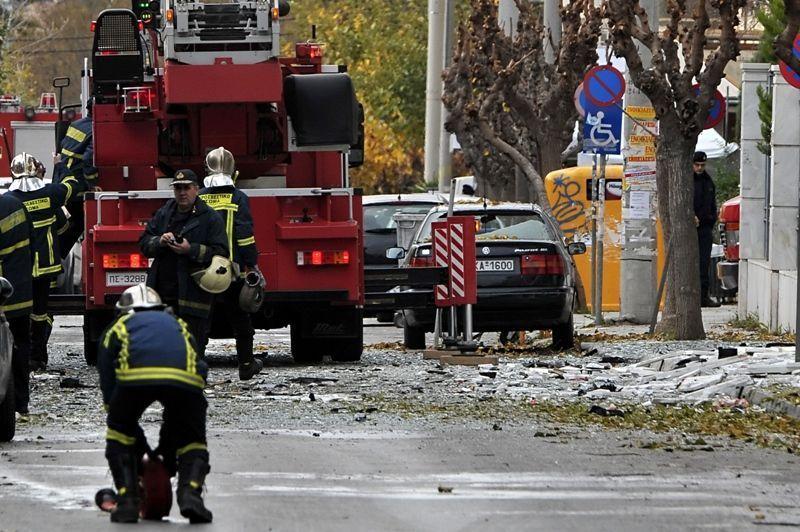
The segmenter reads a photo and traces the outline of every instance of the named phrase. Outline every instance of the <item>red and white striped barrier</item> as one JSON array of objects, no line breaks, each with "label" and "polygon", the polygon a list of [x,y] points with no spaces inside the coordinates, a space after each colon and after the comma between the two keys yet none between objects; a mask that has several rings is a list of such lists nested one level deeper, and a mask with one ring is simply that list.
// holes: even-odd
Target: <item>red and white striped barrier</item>
[{"label": "red and white striped barrier", "polygon": [[[432,223],[433,250],[435,265],[438,267],[449,267],[449,260],[450,250],[448,230],[448,223],[444,221]],[[447,307],[452,305],[452,301],[450,297],[450,291],[448,285],[435,285],[435,303],[437,307]]]}]

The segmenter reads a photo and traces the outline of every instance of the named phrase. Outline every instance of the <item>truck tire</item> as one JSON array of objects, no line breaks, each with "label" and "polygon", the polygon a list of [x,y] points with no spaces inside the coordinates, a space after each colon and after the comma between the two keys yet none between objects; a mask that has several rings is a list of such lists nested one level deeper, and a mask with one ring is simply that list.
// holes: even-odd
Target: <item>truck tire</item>
[{"label": "truck tire", "polygon": [[355,362],[360,360],[363,352],[363,328],[359,328],[359,333],[356,337],[336,340],[332,341],[329,350],[332,360],[338,362]]},{"label": "truck tire", "polygon": [[290,325],[291,352],[293,359],[296,364],[304,364],[309,365],[318,363],[322,361],[324,344],[320,339],[316,339],[302,334],[300,324],[295,322]]},{"label": "truck tire", "polygon": [[88,311],[84,312],[83,336],[84,336],[84,355],[87,365],[94,366],[97,364],[98,348],[101,335],[113,318],[113,313],[110,311],[101,310],[99,311]]},{"label": "truck tire", "polygon": [[404,324],[403,329],[404,344],[407,349],[425,349],[426,345],[425,340],[425,329],[418,327],[414,327]]},{"label": "truck tire", "polygon": [[559,350],[567,350],[574,347],[574,322],[573,315],[570,315],[569,320],[565,323],[553,328],[552,331],[552,339],[553,337],[552,348]]},{"label": "truck tire", "polygon": [[330,356],[332,360],[339,362],[350,362],[360,360],[363,349],[363,310],[353,309],[338,309],[334,323],[345,334],[320,333],[323,335],[315,336],[312,331],[318,328],[319,324],[325,325],[331,323],[329,311],[316,317],[312,315],[306,315],[293,321],[290,328],[291,337],[292,353],[295,362],[299,364],[313,364],[321,362],[325,355]]},{"label": "truck tire", "polygon": [[16,417],[14,399],[14,385],[13,376],[9,380],[9,385],[4,399],[0,406],[0,442],[6,442],[10,441],[14,438],[15,432]]}]

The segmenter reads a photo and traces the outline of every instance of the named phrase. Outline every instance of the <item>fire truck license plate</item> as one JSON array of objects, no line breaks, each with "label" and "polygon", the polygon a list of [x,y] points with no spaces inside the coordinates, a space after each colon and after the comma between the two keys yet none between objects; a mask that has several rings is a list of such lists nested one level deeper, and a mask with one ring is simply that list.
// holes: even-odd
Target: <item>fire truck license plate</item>
[{"label": "fire truck license plate", "polygon": [[147,272],[145,271],[124,271],[120,272],[106,272],[106,286],[110,287],[115,286],[132,286],[137,284],[146,282]]},{"label": "fire truck license plate", "polygon": [[513,272],[515,269],[513,259],[503,260],[496,259],[494,260],[477,260],[477,272]]}]

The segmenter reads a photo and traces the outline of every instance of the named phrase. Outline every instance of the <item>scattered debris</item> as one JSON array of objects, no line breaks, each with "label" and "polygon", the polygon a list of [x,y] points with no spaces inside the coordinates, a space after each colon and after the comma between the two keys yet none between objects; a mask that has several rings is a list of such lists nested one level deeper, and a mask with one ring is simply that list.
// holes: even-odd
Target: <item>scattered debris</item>
[{"label": "scattered debris", "polygon": [[619,408],[613,404],[592,404],[589,409],[589,413],[599,415],[605,417],[623,417],[626,415],[625,411]]},{"label": "scattered debris", "polygon": [[367,419],[367,414],[363,412],[357,412],[354,417],[354,421],[359,422],[365,422]]},{"label": "scattered debris", "polygon": [[59,388],[90,388],[93,386],[86,385],[82,383],[78,378],[72,377],[65,377],[60,381]]},{"label": "scattered debris", "polygon": [[439,493],[448,494],[452,493],[454,488],[453,487],[445,486],[440,485],[439,487],[438,485],[438,491]]}]

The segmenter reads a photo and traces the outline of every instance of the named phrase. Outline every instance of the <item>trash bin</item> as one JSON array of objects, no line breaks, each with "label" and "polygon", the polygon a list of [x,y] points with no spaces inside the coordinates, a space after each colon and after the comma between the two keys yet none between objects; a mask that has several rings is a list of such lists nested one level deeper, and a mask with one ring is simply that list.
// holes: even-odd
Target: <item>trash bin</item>
[{"label": "trash bin", "polygon": [[402,248],[408,250],[415,234],[426,217],[428,213],[408,213],[398,212],[393,215],[396,224],[397,246]]}]

